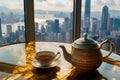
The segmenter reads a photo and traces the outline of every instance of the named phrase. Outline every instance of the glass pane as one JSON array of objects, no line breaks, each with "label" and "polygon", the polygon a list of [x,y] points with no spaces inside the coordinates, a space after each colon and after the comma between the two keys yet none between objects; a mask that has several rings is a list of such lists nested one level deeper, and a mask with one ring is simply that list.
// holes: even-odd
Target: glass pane
[{"label": "glass pane", "polygon": [[[113,42],[115,49],[114,47],[114,52],[118,54],[120,54],[120,4],[118,0],[82,0],[82,18],[81,27],[82,25],[81,30],[81,35],[85,34],[83,33],[88,33],[90,38],[91,38],[99,42],[101,42],[106,39],[108,39]],[[108,50],[109,50],[109,46],[108,44],[104,44],[103,47],[104,48]]]},{"label": "glass pane", "polygon": [[[0,0],[0,64],[1,62],[8,63],[18,65],[25,65],[25,57],[26,59],[25,52],[25,45],[24,43],[18,44],[14,44],[12,43],[16,43],[25,42],[25,33],[24,18],[24,7],[23,0]],[[8,44],[12,44],[12,45],[8,45]]]},{"label": "glass pane", "polygon": [[73,24],[73,0],[34,0],[35,12],[35,37],[36,41],[54,41],[67,42],[71,42],[72,40]]},{"label": "glass pane", "polygon": [[8,0],[0,0],[0,45],[10,44],[12,43],[25,42],[25,33],[24,18],[24,11],[23,0],[13,0],[12,2]]}]

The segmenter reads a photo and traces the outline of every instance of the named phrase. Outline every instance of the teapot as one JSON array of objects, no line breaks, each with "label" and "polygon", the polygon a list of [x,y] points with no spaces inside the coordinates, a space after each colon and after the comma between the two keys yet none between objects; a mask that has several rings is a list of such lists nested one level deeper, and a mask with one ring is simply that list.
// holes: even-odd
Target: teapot
[{"label": "teapot", "polygon": [[[94,40],[90,39],[86,33],[83,38],[80,38],[76,40],[71,44],[72,48],[71,49],[71,53],[68,53],[64,45],[60,45],[59,47],[63,50],[63,54],[65,59],[66,60],[71,63],[74,67],[80,71],[85,72],[89,72],[97,69],[101,64],[103,60],[104,59],[108,57],[112,52],[113,50],[113,46],[112,42],[111,42],[107,39],[102,42],[99,44]],[[103,56],[101,51],[102,45],[106,43],[109,43],[110,49],[107,54]]]}]

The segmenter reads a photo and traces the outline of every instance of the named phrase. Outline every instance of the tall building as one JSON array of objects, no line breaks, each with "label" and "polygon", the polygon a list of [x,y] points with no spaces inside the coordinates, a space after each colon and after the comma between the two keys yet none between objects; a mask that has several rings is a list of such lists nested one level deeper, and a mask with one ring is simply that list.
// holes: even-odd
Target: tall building
[{"label": "tall building", "polygon": [[24,26],[22,26],[22,31],[24,31]]},{"label": "tall building", "polygon": [[114,18],[109,18],[108,23],[108,32],[110,35],[111,31],[113,31],[114,22]]},{"label": "tall building", "polygon": [[18,26],[18,31],[20,31],[20,26]]},{"label": "tall building", "polygon": [[7,25],[7,35],[9,38],[10,34],[11,32],[12,34],[12,26],[11,25]]},{"label": "tall building", "polygon": [[70,20],[67,16],[66,18],[65,16],[64,21],[62,28],[62,31],[66,32],[67,31],[70,29]]},{"label": "tall building", "polygon": [[41,33],[45,33],[45,28],[43,24],[41,27]]},{"label": "tall building", "polygon": [[91,0],[86,0],[85,4],[85,8],[84,19],[84,32],[85,32],[89,33],[90,31],[90,16],[91,4]]},{"label": "tall building", "polygon": [[114,18],[113,23],[113,30],[117,31],[120,30],[120,19],[116,18]]},{"label": "tall building", "polygon": [[0,39],[2,39],[2,34],[1,23],[1,17],[0,19]]},{"label": "tall building", "polygon": [[53,25],[54,27],[54,21],[52,20],[46,20],[47,25],[46,26],[46,32],[49,32],[47,33],[52,32],[53,32],[53,27],[54,29]]},{"label": "tall building", "polygon": [[109,19],[108,11],[108,7],[106,6],[104,6],[102,10],[101,25],[101,38],[103,38],[107,36],[107,34],[106,36],[107,32],[108,28],[107,29],[108,25],[108,17]]},{"label": "tall building", "polygon": [[53,32],[58,33],[60,32],[59,21],[59,19],[55,19],[54,23]]},{"label": "tall building", "polygon": [[73,12],[71,12],[70,15],[70,28],[73,28]]},{"label": "tall building", "polygon": [[39,26],[38,22],[35,22],[35,32],[38,32]]},{"label": "tall building", "polygon": [[120,36],[117,36],[116,39],[116,45],[115,49],[117,54],[120,54]]},{"label": "tall building", "polygon": [[96,18],[92,18],[91,21],[91,26],[90,31],[92,35],[93,36],[97,35],[98,29],[98,25],[99,27],[98,23],[98,19]]},{"label": "tall building", "polygon": [[1,20],[2,18],[1,22],[4,23],[5,23],[5,20],[6,16],[4,12],[1,12],[0,14]]}]

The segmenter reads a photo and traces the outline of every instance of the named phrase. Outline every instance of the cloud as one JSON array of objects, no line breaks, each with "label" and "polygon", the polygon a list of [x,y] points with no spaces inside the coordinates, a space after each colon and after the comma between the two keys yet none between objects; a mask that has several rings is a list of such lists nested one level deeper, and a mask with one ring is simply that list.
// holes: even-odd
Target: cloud
[{"label": "cloud", "polygon": [[10,9],[23,9],[24,5],[23,6],[23,1],[21,0],[12,0],[12,2],[9,0],[0,0],[0,5],[6,7]]},{"label": "cloud", "polygon": [[110,6],[115,6],[113,7],[118,6],[120,6],[120,1],[118,0],[92,0],[91,3],[94,4],[98,5],[99,6],[107,5]]},{"label": "cloud", "polygon": [[97,4],[102,5],[108,5],[112,6],[115,5],[115,0],[97,0]]},{"label": "cloud", "polygon": [[[91,0],[91,10],[94,11],[101,11],[102,9],[105,5],[109,7],[109,9],[116,9],[116,10],[120,8],[120,1],[118,0]],[[84,11],[84,7],[83,5],[83,9]],[[84,1],[86,0],[82,0]]]},{"label": "cloud", "polygon": [[120,1],[119,0],[115,0],[115,4],[118,6],[120,6]]},{"label": "cloud", "polygon": [[[60,11],[72,11],[73,7],[73,0],[38,0],[36,1],[35,2],[35,8],[38,9],[47,10]],[[41,1],[41,2],[40,3],[40,1]],[[39,6],[41,7],[38,7]]]},{"label": "cloud", "polygon": [[48,0],[36,0],[40,2],[46,1]]},{"label": "cloud", "polygon": [[60,7],[64,7],[66,5],[65,2],[58,0],[54,0],[52,1],[48,1],[48,6]]}]

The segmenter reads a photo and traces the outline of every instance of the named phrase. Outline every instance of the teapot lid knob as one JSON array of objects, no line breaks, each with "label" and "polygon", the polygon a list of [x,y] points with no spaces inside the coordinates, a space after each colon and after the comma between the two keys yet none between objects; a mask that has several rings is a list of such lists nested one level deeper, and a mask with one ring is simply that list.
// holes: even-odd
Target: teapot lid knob
[{"label": "teapot lid knob", "polygon": [[82,38],[80,38],[74,41],[74,43],[72,43],[72,46],[76,48],[83,49],[94,49],[99,48],[99,47],[96,42],[97,41],[91,40],[93,39],[88,38],[88,34],[86,33],[83,34],[84,37]]},{"label": "teapot lid knob", "polygon": [[86,33],[84,33],[84,39],[86,40],[88,36],[88,34]]}]

